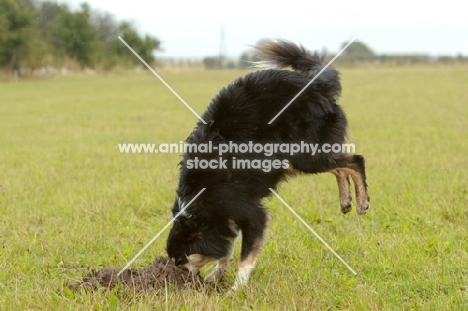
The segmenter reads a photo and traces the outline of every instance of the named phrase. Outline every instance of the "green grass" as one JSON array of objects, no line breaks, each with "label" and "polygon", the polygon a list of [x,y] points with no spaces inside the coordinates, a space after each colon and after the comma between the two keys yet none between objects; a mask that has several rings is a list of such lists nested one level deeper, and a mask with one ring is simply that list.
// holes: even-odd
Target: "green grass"
[{"label": "green grass", "polygon": [[[359,274],[354,276],[298,222],[275,197],[265,201],[272,214],[269,239],[248,287],[241,292],[227,294],[226,289],[234,282],[236,267],[233,263],[219,291],[200,293],[194,291],[141,294],[120,291],[73,294],[63,288],[88,272],[91,268],[124,266],[171,218],[170,207],[175,195],[180,156],[176,154],[119,154],[117,143],[147,143],[178,142],[186,138],[196,123],[196,118],[151,74],[68,77],[61,79],[2,82],[0,89],[0,310],[327,310],[459,310],[468,308],[468,91],[468,67],[387,67],[342,69],[343,95],[341,102],[349,117],[351,139],[356,145],[356,152],[366,156],[372,209],[365,215],[341,215],[334,175],[301,176],[282,186],[279,193]],[[200,114],[220,88],[245,72],[161,72],[162,77]],[[143,266],[164,253],[166,233],[134,263],[135,267]]]}]

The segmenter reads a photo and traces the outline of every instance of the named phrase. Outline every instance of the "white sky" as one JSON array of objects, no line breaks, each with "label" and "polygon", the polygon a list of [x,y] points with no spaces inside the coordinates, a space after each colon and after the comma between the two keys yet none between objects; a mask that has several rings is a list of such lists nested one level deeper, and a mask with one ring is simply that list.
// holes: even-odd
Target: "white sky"
[{"label": "white sky", "polygon": [[[137,0],[128,1],[102,0],[87,0],[91,8],[114,14],[117,20],[132,20],[139,31],[153,35],[161,40],[164,51],[156,54],[165,57],[199,57],[217,55],[220,49],[221,28],[224,29],[225,47],[228,57],[237,57],[251,45],[263,38],[281,38],[303,44],[307,49],[320,50],[324,48],[331,52],[337,52],[342,42],[347,41],[354,37],[364,42],[377,53],[423,53],[435,56],[463,54],[468,57],[468,2],[451,0],[441,1],[427,1],[395,0],[383,2],[364,0],[342,1],[300,1],[294,0],[272,1],[237,0],[228,2],[209,0],[192,1],[182,0],[149,1]],[[84,0],[58,0],[70,4],[75,8]]]}]

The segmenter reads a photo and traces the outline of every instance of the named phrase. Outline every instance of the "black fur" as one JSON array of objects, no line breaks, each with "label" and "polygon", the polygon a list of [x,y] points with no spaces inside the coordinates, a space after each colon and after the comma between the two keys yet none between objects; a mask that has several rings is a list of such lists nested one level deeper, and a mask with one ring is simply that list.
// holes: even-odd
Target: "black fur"
[{"label": "black fur", "polygon": [[[238,143],[292,143],[303,142],[321,144],[341,144],[345,142],[347,131],[346,115],[337,103],[341,90],[338,72],[332,66],[328,67],[270,126],[268,122],[325,66],[321,57],[287,41],[267,41],[256,47],[260,52],[260,59],[269,64],[275,64],[279,67],[291,66],[294,71],[276,69],[256,71],[238,79],[218,93],[202,116],[207,124],[200,122],[188,138],[187,142],[196,144],[212,142],[213,146],[231,141]],[[271,194],[269,188],[274,189],[291,174],[290,170],[282,168],[266,172],[260,169],[232,169],[230,162],[234,159],[287,160],[296,171],[313,174],[331,171],[341,167],[360,170],[364,174],[364,159],[336,153],[320,153],[313,156],[307,153],[292,155],[278,152],[269,157],[263,154],[251,154],[235,152],[223,155],[223,159],[228,159],[228,169],[189,170],[187,161],[195,159],[219,159],[218,153],[185,153],[182,160],[176,201],[172,209],[174,215],[180,211],[179,200],[186,204],[203,188],[207,188],[176,221],[170,232],[167,242],[167,251],[169,256],[176,259],[177,264],[187,263],[186,255],[200,254],[219,259],[228,255],[229,239],[237,235],[228,224],[232,220],[242,232],[242,241],[241,261],[246,258],[263,235],[267,220],[267,213],[260,201]]]}]

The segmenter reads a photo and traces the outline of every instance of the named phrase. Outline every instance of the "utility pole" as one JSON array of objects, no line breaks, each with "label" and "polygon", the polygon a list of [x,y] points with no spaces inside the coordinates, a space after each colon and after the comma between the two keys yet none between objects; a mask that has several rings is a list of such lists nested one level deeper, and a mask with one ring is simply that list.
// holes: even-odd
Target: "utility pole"
[{"label": "utility pole", "polygon": [[220,33],[220,41],[219,50],[218,67],[219,69],[223,69],[226,67],[227,57],[227,50],[225,40],[224,26],[221,26]]}]

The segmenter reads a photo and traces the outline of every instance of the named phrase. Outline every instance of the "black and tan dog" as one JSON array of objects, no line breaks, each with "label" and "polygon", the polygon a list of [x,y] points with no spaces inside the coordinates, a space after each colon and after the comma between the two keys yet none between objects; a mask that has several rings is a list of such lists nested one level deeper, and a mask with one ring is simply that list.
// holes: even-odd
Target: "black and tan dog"
[{"label": "black and tan dog", "polygon": [[[184,154],[181,166],[177,197],[171,212],[176,216],[203,188],[207,188],[176,220],[167,240],[167,253],[179,265],[184,265],[195,273],[208,262],[218,260],[218,265],[205,280],[214,281],[219,280],[232,258],[233,248],[236,238],[242,232],[242,243],[238,273],[234,289],[247,283],[262,247],[267,229],[268,214],[262,203],[262,199],[272,194],[269,188],[276,189],[279,183],[296,172],[313,174],[325,172],[334,173],[338,184],[341,210],[344,214],[351,210],[350,175],[355,185],[358,214],[364,214],[368,209],[369,205],[363,156],[337,152],[311,154],[307,153],[291,154],[279,151],[269,155],[231,150],[224,155],[225,167],[201,169],[192,167],[195,160],[218,160],[219,154],[202,152],[192,150]],[[185,142],[192,144],[211,144],[216,147],[223,143],[290,144],[300,142],[321,145],[345,144],[347,132],[347,118],[337,102],[341,92],[339,73],[331,66],[316,76],[326,66],[320,56],[290,42],[280,41],[265,41],[254,47],[259,51],[260,65],[281,68],[290,66],[293,70],[272,69],[256,71],[238,79],[218,93],[202,116],[207,124],[200,122]],[[238,160],[269,160],[287,164],[268,171],[256,168],[239,169],[229,165]],[[269,122],[315,77],[315,81],[281,114],[270,125]]]}]

